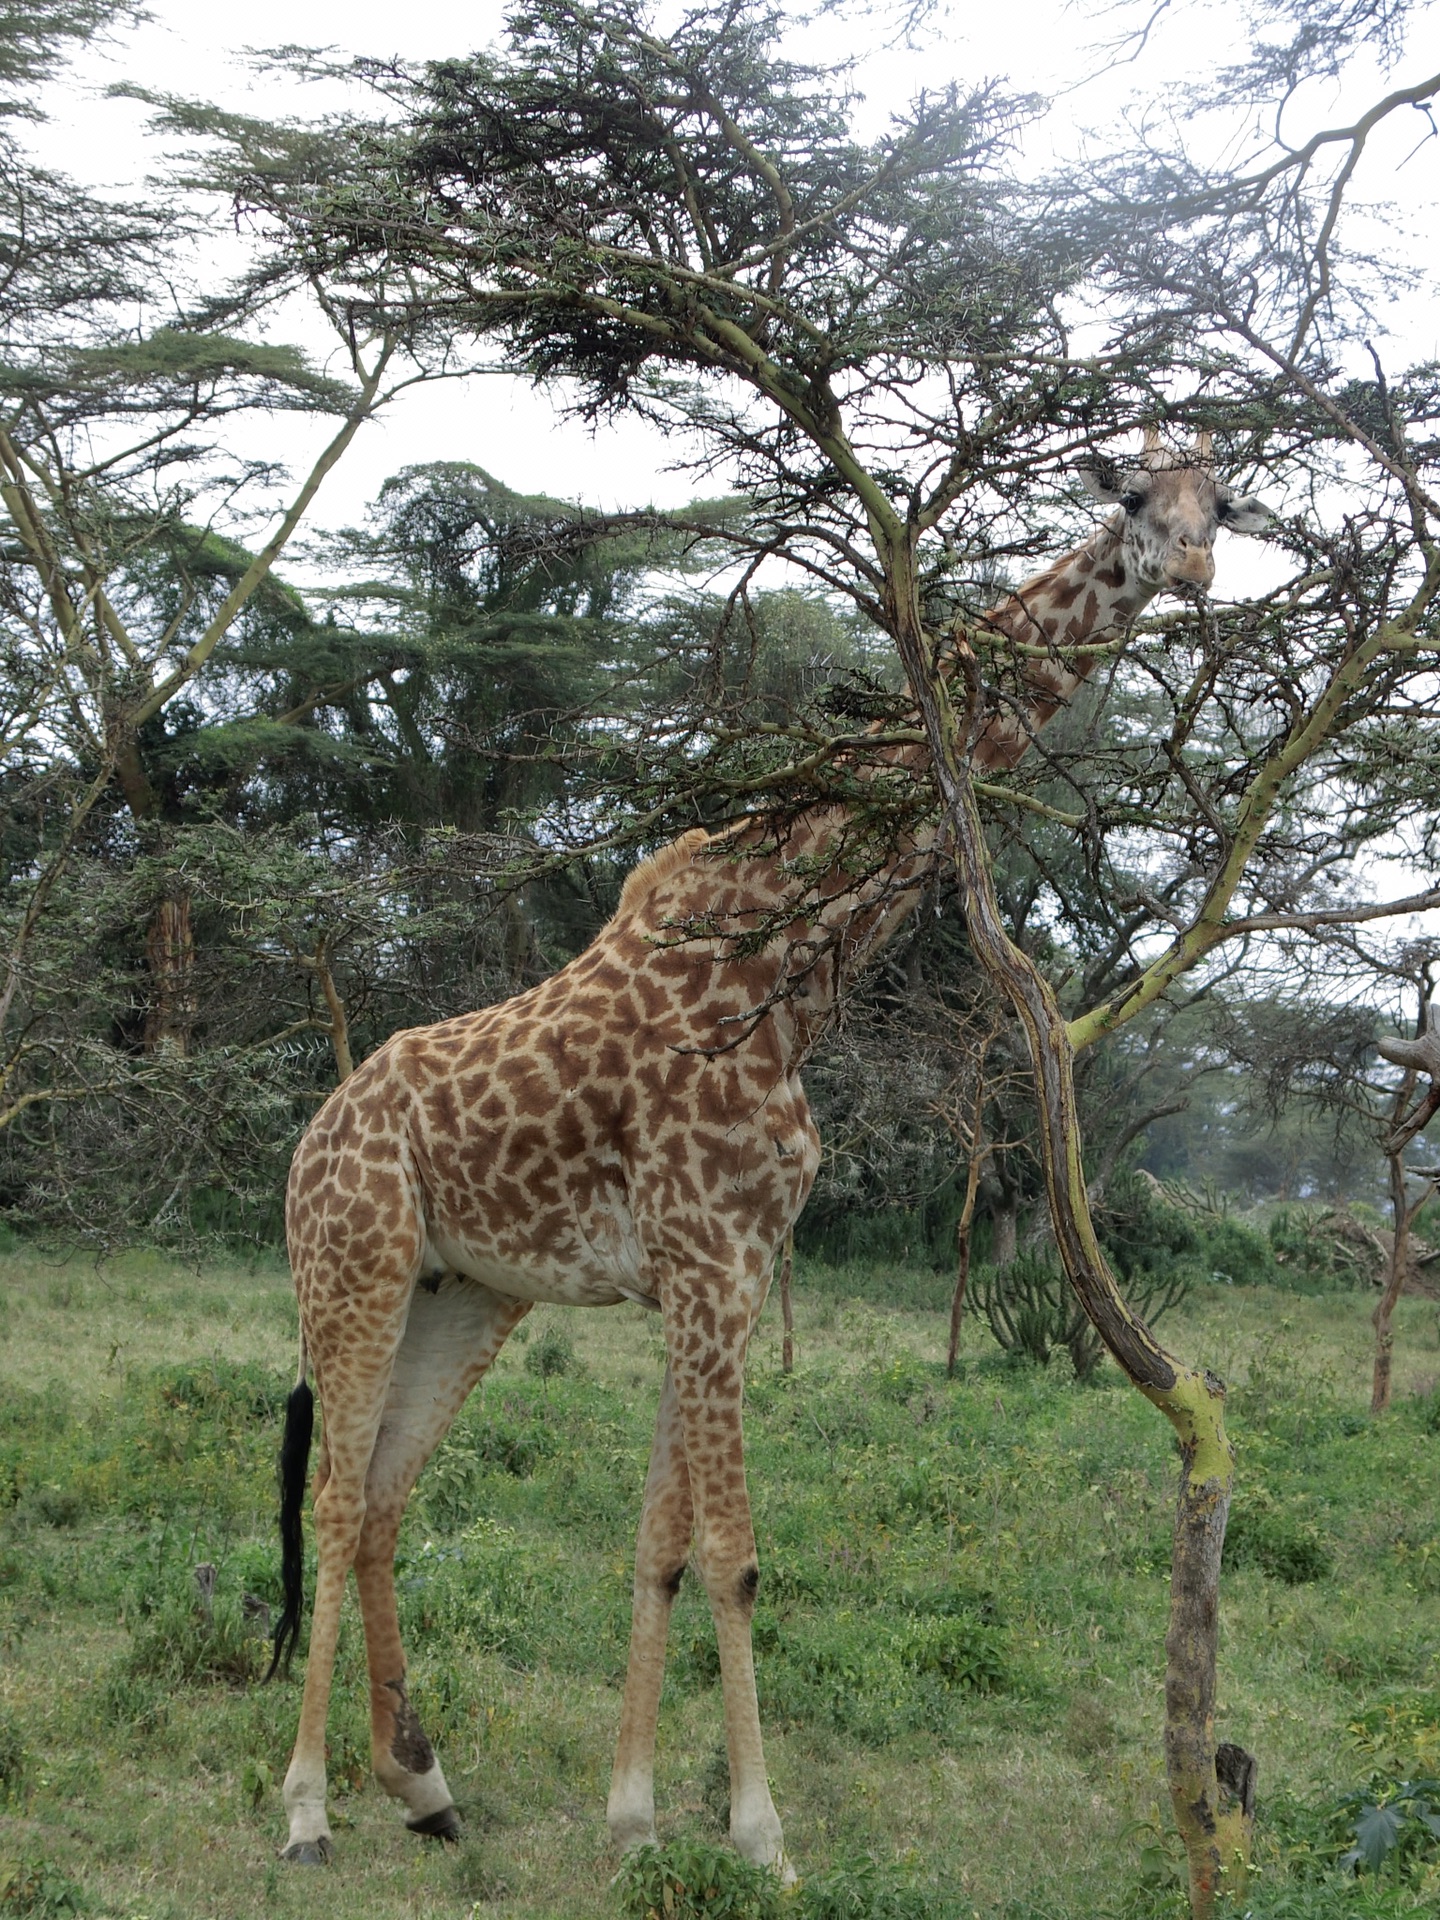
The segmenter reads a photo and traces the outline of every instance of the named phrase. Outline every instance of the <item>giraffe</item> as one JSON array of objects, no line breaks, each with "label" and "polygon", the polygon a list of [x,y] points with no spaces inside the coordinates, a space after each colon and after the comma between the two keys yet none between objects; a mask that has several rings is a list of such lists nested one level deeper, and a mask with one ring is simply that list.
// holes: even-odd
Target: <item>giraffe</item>
[{"label": "giraffe", "polygon": [[[621,1851],[654,1839],[653,1758],[669,1613],[688,1563],[705,1586],[717,1635],[730,1776],[732,1841],[745,1858],[784,1869],[782,1831],[766,1779],[749,1629],[759,1574],[744,1471],[741,1408],[743,1362],[780,1242],[802,1208],[819,1164],[819,1142],[798,1073],[832,1016],[841,987],[907,918],[924,883],[934,835],[915,834],[878,874],[856,880],[836,853],[846,822],[840,807],[818,805],[777,840],[772,827],[746,820],[716,835],[693,829],[639,864],[626,879],[616,913],[585,952],[539,986],[497,1006],[396,1034],[348,1076],[316,1116],[293,1156],[286,1227],[301,1320],[300,1374],[288,1406],[281,1464],[285,1594],[271,1672],[294,1647],[303,1599],[299,1527],[316,1384],[325,1417],[312,1506],[319,1555],[307,1672],[295,1749],[284,1783],[288,1860],[318,1864],[332,1853],[326,1812],[325,1731],[343,1589],[353,1569],[366,1639],[374,1773],[416,1833],[451,1840],[460,1825],[443,1772],[408,1698],[392,1576],[397,1533],[415,1479],[511,1331],[537,1301],[603,1308],[630,1300],[661,1314],[667,1358],[636,1543],[629,1661],[606,1818]],[[1058,650],[1122,633],[1157,592],[1209,587],[1217,527],[1256,532],[1270,516],[1214,479],[1208,443],[1176,456],[1152,433],[1136,466],[1095,465],[1087,484],[1114,512],[1086,541],[1002,600],[987,617],[997,632],[1056,650],[1030,657],[1020,701],[989,716],[975,747],[979,765],[1008,768],[1094,665]],[[755,952],[734,933],[776,926],[786,924]]]}]

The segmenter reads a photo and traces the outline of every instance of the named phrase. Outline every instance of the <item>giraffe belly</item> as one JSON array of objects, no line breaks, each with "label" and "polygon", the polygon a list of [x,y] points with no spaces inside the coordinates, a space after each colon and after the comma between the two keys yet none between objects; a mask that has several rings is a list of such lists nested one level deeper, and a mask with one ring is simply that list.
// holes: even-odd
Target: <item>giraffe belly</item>
[{"label": "giraffe belly", "polygon": [[483,1243],[477,1238],[431,1225],[427,1237],[421,1274],[454,1272],[480,1282],[502,1297],[539,1303],[595,1307],[618,1305],[628,1299],[650,1306],[649,1290],[640,1277],[638,1247],[633,1260],[628,1258],[623,1235],[604,1235],[611,1245],[593,1246],[577,1232],[569,1245],[554,1251]]}]

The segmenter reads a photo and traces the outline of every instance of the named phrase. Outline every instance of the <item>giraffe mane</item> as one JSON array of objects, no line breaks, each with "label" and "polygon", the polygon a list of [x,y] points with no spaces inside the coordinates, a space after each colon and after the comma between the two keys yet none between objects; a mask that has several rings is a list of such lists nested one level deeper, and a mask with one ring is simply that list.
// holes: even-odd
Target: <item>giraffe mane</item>
[{"label": "giraffe mane", "polygon": [[637,908],[659,883],[682,865],[687,864],[698,847],[709,840],[710,834],[702,827],[689,830],[638,863],[627,876],[624,882],[617,911],[621,913]]}]

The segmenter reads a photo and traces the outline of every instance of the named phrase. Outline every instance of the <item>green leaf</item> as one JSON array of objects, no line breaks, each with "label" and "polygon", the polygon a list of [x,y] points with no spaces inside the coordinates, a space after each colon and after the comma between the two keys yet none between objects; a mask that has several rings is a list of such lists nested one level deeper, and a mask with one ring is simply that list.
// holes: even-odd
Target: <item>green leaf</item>
[{"label": "green leaf", "polygon": [[1378,1872],[1398,1841],[1402,1824],[1400,1815],[1391,1806],[1369,1806],[1364,1809],[1355,1823],[1358,1854],[1372,1870]]}]

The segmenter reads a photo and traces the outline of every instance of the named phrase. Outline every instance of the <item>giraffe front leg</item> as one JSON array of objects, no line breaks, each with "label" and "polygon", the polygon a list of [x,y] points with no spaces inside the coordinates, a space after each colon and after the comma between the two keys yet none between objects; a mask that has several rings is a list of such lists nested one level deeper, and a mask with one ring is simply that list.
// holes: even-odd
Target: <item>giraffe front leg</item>
[{"label": "giraffe front leg", "polygon": [[630,1650],[620,1727],[607,1808],[607,1820],[613,1842],[622,1852],[655,1841],[653,1775],[655,1742],[670,1614],[690,1550],[693,1516],[681,1421],[671,1370],[667,1367],[662,1389],[636,1546]]},{"label": "giraffe front leg", "polygon": [[793,1878],[784,1862],[782,1828],[768,1786],[756,1693],[751,1628],[759,1571],[744,1471],[742,1419],[743,1365],[750,1326],[763,1284],[758,1280],[750,1293],[734,1283],[677,1288],[666,1306],[666,1334],[682,1423],[690,1490],[695,1512],[695,1562],[709,1599],[718,1642],[731,1788],[730,1838],[743,1857]]}]

